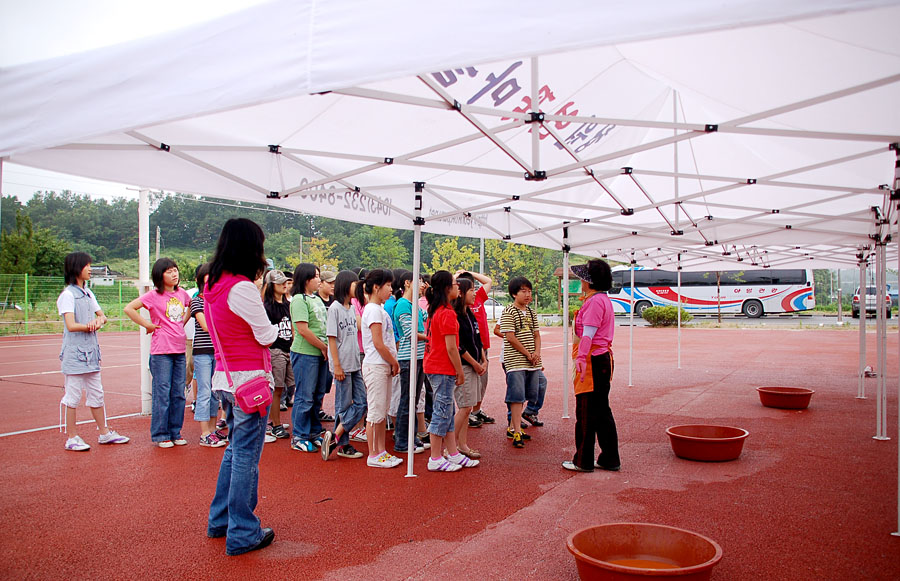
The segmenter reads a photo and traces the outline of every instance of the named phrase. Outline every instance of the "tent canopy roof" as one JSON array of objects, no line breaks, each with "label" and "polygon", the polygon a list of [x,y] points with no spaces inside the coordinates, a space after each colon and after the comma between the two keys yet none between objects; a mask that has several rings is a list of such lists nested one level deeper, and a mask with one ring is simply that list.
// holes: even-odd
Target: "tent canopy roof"
[{"label": "tent canopy roof", "polygon": [[452,13],[432,14],[427,4],[406,1],[386,12],[368,2],[296,2],[276,0],[194,27],[107,48],[0,70],[0,156],[14,163],[149,187],[260,202],[356,222],[411,229],[419,190],[426,232],[502,239],[599,256],[631,257],[649,266],[671,266],[680,254],[685,268],[706,269],[721,266],[851,266],[878,239],[885,239],[897,214],[889,202],[900,123],[900,45],[893,41],[900,19],[897,2],[823,0],[816,2],[643,2],[599,8],[586,1],[571,2],[548,13],[545,4],[461,2]]}]

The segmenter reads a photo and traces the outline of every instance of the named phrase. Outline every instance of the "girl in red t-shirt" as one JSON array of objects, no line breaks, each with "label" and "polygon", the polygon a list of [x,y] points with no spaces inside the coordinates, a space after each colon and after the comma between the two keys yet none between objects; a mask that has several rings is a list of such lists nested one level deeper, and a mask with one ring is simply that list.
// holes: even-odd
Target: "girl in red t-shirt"
[{"label": "girl in red t-shirt", "polygon": [[[459,353],[459,326],[456,313],[449,304],[459,296],[459,289],[450,272],[441,269],[432,275],[430,288],[425,291],[428,301],[428,337],[424,359],[424,369],[434,390],[432,418],[428,429],[431,443],[431,456],[428,463],[428,471],[456,471],[464,467],[478,466],[479,461],[466,457],[458,451],[453,426],[455,411],[453,395],[455,386],[464,384],[464,376]],[[441,452],[446,447],[447,456],[442,456]]]}]

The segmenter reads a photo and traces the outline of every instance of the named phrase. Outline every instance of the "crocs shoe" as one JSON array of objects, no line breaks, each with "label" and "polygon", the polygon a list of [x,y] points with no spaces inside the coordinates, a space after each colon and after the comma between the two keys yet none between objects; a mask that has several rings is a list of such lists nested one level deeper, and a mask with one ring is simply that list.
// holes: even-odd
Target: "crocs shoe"
[{"label": "crocs shoe", "polygon": [[130,438],[123,436],[119,434],[113,430],[109,430],[108,433],[99,435],[98,440],[99,444],[103,445],[108,444],[124,444],[129,442]]},{"label": "crocs shoe", "polygon": [[77,435],[70,438],[68,438],[65,444],[65,449],[71,451],[86,451],[90,450],[90,446],[79,436]]}]

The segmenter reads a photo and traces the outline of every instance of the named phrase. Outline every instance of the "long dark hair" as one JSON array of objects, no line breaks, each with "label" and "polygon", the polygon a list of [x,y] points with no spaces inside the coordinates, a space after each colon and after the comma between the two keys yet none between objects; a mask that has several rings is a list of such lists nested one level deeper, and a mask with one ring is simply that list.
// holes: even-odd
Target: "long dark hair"
[{"label": "long dark hair", "polygon": [[337,275],[334,282],[334,297],[335,301],[343,305],[350,295],[350,291],[353,283],[358,281],[358,275],[350,270],[342,270]]},{"label": "long dark hair", "polygon": [[83,269],[92,262],[90,255],[84,252],[73,252],[65,256],[64,263],[64,276],[66,285],[77,285],[77,280]]},{"label": "long dark hair", "polygon": [[291,290],[292,297],[293,296],[306,293],[306,283],[316,277],[319,270],[314,264],[308,263],[301,263],[295,268],[293,275],[293,282]]},{"label": "long dark hair", "polygon": [[457,277],[457,282],[459,286],[459,295],[453,302],[452,306],[453,308],[459,316],[464,316],[468,307],[466,304],[465,294],[474,287],[474,283],[468,278]]},{"label": "long dark hair", "polygon": [[204,263],[199,265],[198,265],[195,271],[195,281],[198,288],[198,292],[199,296],[203,296],[204,291],[205,277],[208,275],[210,266],[209,263]]},{"label": "long dark hair", "polygon": [[453,282],[453,276],[449,271],[443,270],[439,270],[431,275],[431,286],[426,291],[426,298],[428,302],[428,310],[429,320],[433,317],[438,308],[442,306],[449,306],[448,298],[448,291],[452,288]]},{"label": "long dark hair", "polygon": [[392,274],[393,275],[392,292],[393,296],[397,299],[401,298],[404,292],[404,275],[408,274],[411,281],[412,272],[405,269],[399,268],[397,269],[393,269]]},{"label": "long dark hair", "polygon": [[225,223],[220,234],[214,254],[210,263],[208,289],[212,289],[213,286],[225,272],[244,276],[252,281],[256,280],[265,270],[267,266],[264,253],[264,246],[265,236],[260,226],[248,218],[232,218]]},{"label": "long dark hair", "polygon": [[364,286],[366,294],[371,295],[376,285],[380,287],[393,282],[393,274],[390,270],[384,269],[373,269],[367,274],[363,285],[357,285],[360,286]]},{"label": "long dark hair", "polygon": [[[151,279],[156,290],[156,292],[161,294],[165,291],[164,282],[164,273],[171,268],[178,268],[176,262],[170,258],[163,257],[156,260],[152,268],[151,275]],[[178,290],[179,286],[176,284],[173,290]]]}]

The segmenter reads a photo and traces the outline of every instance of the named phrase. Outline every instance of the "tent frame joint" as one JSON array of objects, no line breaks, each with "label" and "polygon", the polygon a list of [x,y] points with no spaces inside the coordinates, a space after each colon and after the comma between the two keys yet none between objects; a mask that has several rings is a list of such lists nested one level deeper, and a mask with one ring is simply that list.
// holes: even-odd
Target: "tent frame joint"
[{"label": "tent frame joint", "polygon": [[271,191],[266,195],[267,199],[279,199],[282,197],[279,192],[275,191]]},{"label": "tent frame joint", "polygon": [[623,216],[630,216],[634,215],[634,209],[632,208],[624,208],[620,210],[620,214]]},{"label": "tent frame joint", "polygon": [[536,112],[532,111],[526,119],[524,119],[524,123],[528,124],[537,122],[538,123],[542,123],[545,118],[545,113],[540,111]]},{"label": "tent frame joint", "polygon": [[706,124],[704,130],[706,133],[710,133],[717,132],[719,128],[718,124]]},{"label": "tent frame joint", "polygon": [[269,144],[268,147],[270,153],[277,154],[281,154],[281,146],[279,145]]},{"label": "tent frame joint", "polygon": [[524,179],[527,181],[543,181],[547,179],[547,172],[544,170],[536,170],[533,172],[526,172],[524,175]]}]

